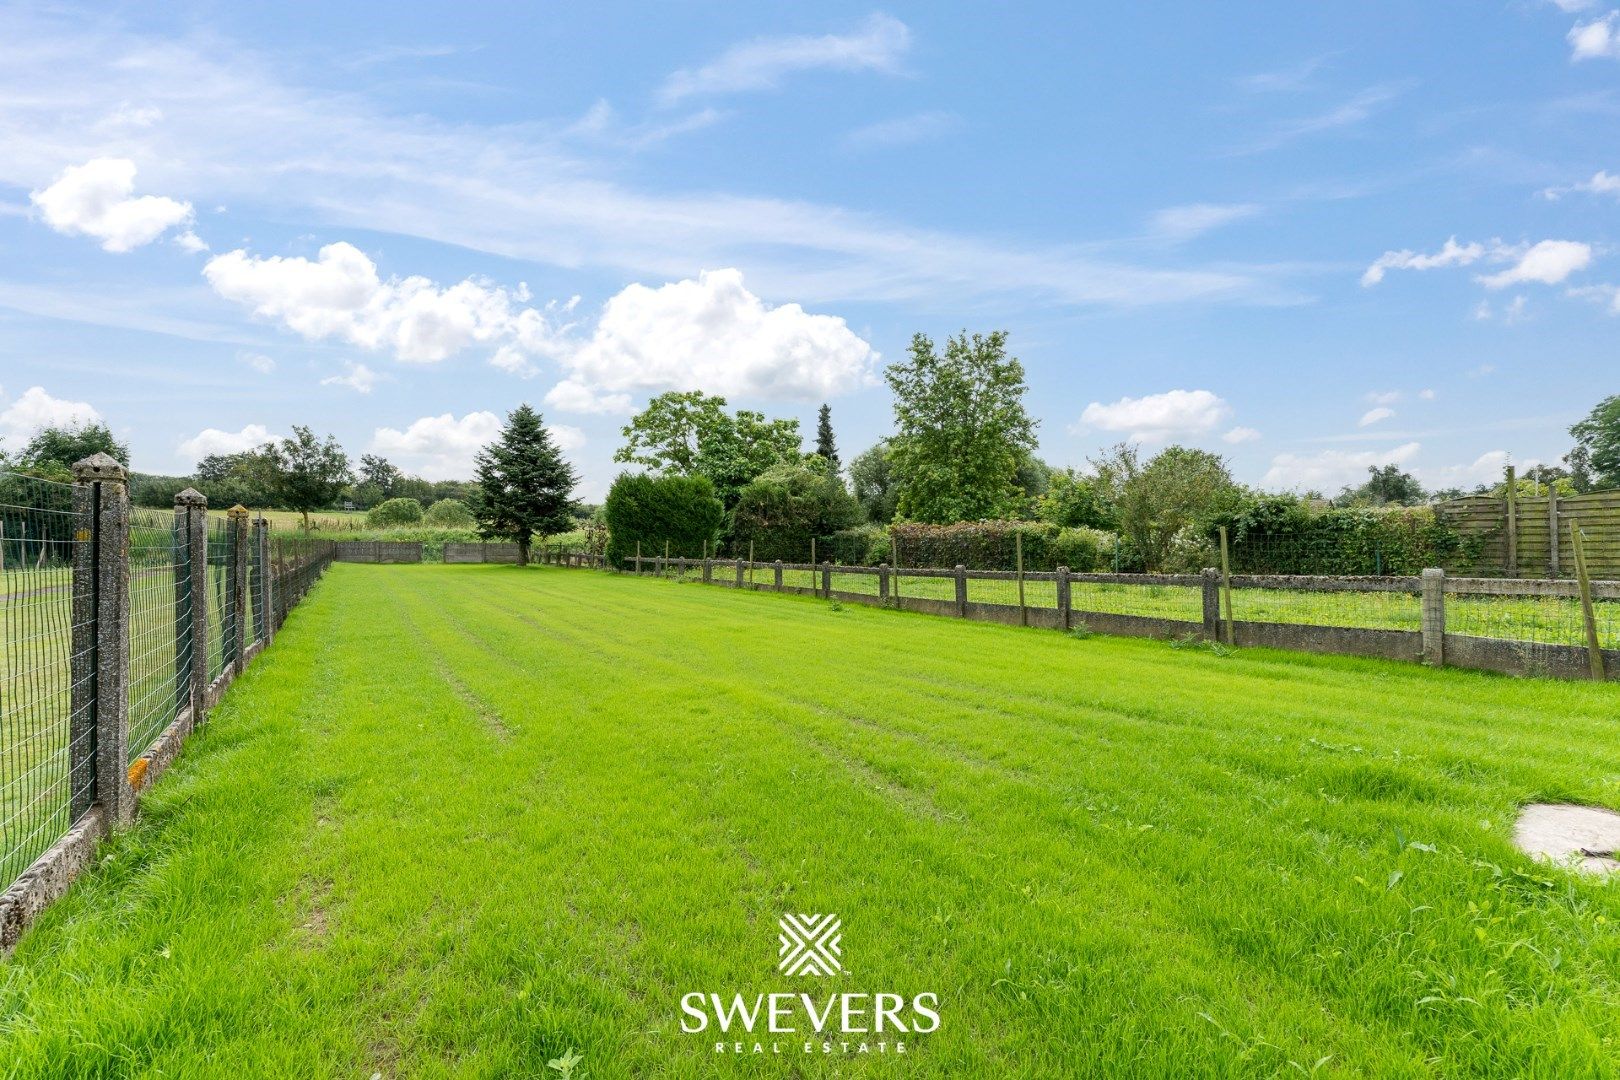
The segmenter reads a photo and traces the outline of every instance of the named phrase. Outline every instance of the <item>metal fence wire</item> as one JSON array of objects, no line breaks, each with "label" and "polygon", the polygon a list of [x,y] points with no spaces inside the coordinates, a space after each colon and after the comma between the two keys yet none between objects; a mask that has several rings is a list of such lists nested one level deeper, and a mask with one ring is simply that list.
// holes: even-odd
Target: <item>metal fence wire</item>
[{"label": "metal fence wire", "polygon": [[86,772],[74,777],[71,763],[87,752],[94,733],[90,713],[91,645],[87,627],[74,625],[73,566],[76,543],[88,544],[88,537],[78,539],[73,486],[0,470],[0,887],[10,882],[71,825],[71,807],[90,801],[94,779]]},{"label": "metal fence wire", "polygon": [[206,553],[206,577],[209,607],[208,630],[209,635],[207,672],[210,682],[219,677],[236,659],[234,653],[236,608],[230,585],[234,552],[229,523],[225,518],[210,517],[207,528]]},{"label": "metal fence wire", "polygon": [[189,699],[187,678],[190,658],[190,577],[184,521],[159,511],[137,508],[131,511],[129,631],[130,635],[128,760],[139,758],[178,715]]}]

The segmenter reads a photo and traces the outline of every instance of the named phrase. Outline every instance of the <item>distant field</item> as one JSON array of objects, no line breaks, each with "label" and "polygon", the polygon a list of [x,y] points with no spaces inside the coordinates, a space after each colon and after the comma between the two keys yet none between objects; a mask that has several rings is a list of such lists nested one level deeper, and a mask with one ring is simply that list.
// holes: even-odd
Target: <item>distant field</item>
[{"label": "distant field", "polygon": [[[310,520],[313,529],[320,530],[324,523],[350,530],[364,525],[366,511],[325,510],[311,513]],[[253,517],[264,516],[275,528],[302,528],[302,515],[295,511],[281,510],[261,510],[253,509]],[[229,507],[209,507],[210,517],[225,517]]]},{"label": "distant field", "polygon": [[[532,1077],[572,1049],[581,1057],[575,1076],[1598,1076],[1620,1072],[1620,892],[1529,861],[1507,839],[1517,805],[1538,798],[1620,805],[1620,709],[1614,686],[1510,679],[1409,665],[1243,650],[1229,656],[1152,641],[1091,638],[551,567],[336,566],[152,793],[141,822],[25,937],[0,982],[0,1072],[9,1077],[197,1076]],[[680,995],[692,992],[938,992],[940,1030],[910,1038],[906,1056],[820,1051],[717,1058],[714,1033],[683,1034]],[[777,921],[784,912],[835,912],[843,919],[843,974],[819,980],[776,973]]]}]

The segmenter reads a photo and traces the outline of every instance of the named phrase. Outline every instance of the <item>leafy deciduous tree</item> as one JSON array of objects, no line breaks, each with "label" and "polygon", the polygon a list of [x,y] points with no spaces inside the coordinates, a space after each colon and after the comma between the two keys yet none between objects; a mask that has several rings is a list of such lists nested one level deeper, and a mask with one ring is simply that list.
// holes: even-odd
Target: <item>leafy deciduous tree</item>
[{"label": "leafy deciduous tree", "polygon": [[760,413],[742,409],[732,416],[723,397],[692,391],[665,393],[651,400],[646,408],[621,430],[627,442],[615,453],[614,461],[643,465],[662,473],[708,476],[723,502],[730,507],[741,487],[773,465],[799,461],[801,440],[796,419],[767,419]]},{"label": "leafy deciduous tree", "polygon": [[860,454],[851,461],[849,471],[853,495],[864,511],[868,521],[875,524],[886,525],[894,519],[898,498],[898,490],[892,467],[891,453],[888,442],[884,439]]},{"label": "leafy deciduous tree", "polygon": [[861,522],[861,508],[839,479],[800,465],[776,465],[742,488],[732,515],[732,539],[740,553],[752,542],[757,560],[805,561],[809,556],[811,537],[822,538]]},{"label": "leafy deciduous tree", "polygon": [[1219,514],[1232,511],[1242,503],[1243,493],[1233,480],[1224,459],[1208,451],[1171,445],[1144,463],[1134,445],[1120,444],[1092,463],[1098,479],[1104,486],[1117,510],[1120,534],[1133,545],[1149,570],[1165,569],[1178,538],[1187,538],[1199,532],[1199,526]]},{"label": "leafy deciduous tree", "polygon": [[1591,487],[1620,486],[1620,394],[1609,396],[1598,403],[1589,414],[1569,429],[1577,444],[1576,451],[1571,454],[1571,472],[1578,464],[1589,473]]},{"label": "leafy deciduous tree", "polygon": [[308,426],[293,425],[291,436],[267,445],[264,452],[266,460],[272,466],[271,481],[276,499],[280,504],[302,514],[304,529],[309,530],[309,512],[330,506],[352,478],[348,457],[334,436],[328,435],[324,441],[318,440]]}]

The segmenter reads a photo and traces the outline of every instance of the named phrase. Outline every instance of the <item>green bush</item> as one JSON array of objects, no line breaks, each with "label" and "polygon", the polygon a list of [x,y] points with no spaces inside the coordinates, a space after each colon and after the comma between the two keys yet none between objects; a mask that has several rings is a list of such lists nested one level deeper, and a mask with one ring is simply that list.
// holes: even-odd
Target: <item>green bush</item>
[{"label": "green bush", "polygon": [[810,558],[811,539],[830,535],[861,520],[861,508],[838,479],[802,466],[789,465],[770,468],[741,489],[732,514],[731,549],[740,556],[752,550],[755,560],[801,562]]},{"label": "green bush", "polygon": [[1025,570],[1047,572],[1063,565],[1078,573],[1112,568],[1116,539],[1113,534],[1093,529],[1077,528],[1065,529],[1046,522],[986,521],[937,526],[907,523],[891,526],[902,566],[948,568],[959,565],[978,570],[1015,570],[1018,540],[1021,536]]},{"label": "green bush", "polygon": [[876,524],[868,524],[840,530],[821,540],[817,555],[818,559],[827,559],[844,565],[865,566],[874,566],[891,561],[891,545],[888,526]]},{"label": "green bush", "polygon": [[423,523],[432,526],[455,528],[462,527],[471,527],[474,523],[474,518],[469,508],[461,500],[446,497],[435,502],[427,509],[422,518]]},{"label": "green bush", "polygon": [[371,509],[366,515],[366,525],[371,528],[387,528],[417,525],[423,522],[423,511],[421,503],[415,498],[402,497],[390,499]]},{"label": "green bush", "polygon": [[1290,496],[1272,496],[1256,500],[1235,513],[1220,516],[1210,525],[1206,539],[1214,542],[1220,525],[1228,527],[1233,570],[1245,573],[1325,575],[1419,574],[1425,567],[1468,569],[1473,555],[1469,542],[1437,516],[1431,507],[1352,507],[1320,509]]},{"label": "green bush", "polygon": [[713,483],[706,477],[669,476],[623,473],[615,480],[602,507],[609,531],[606,554],[610,564],[623,569],[639,548],[645,556],[663,555],[667,543],[669,555],[692,558],[712,554],[724,515],[724,508],[716,495]]}]

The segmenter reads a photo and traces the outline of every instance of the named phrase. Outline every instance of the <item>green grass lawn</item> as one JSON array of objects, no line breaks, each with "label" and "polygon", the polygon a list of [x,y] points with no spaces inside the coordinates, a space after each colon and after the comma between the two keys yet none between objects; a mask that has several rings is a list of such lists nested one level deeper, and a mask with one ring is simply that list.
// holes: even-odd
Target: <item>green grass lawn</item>
[{"label": "green grass lawn", "polygon": [[[1516,805],[1534,798],[1620,804],[1620,693],[1618,689],[1247,649],[1231,655],[1151,641],[1068,635],[552,567],[335,566],[145,800],[142,819],[27,935],[0,974],[0,1077],[560,1077],[545,1062],[577,1051],[576,1077],[679,1076],[1578,1076],[1620,1074],[1620,898],[1611,887],[1521,858],[1507,840]],[[783,1053],[716,1057],[714,1033],[682,1033],[682,994],[937,992],[940,1030],[906,1037],[906,1055],[803,1052],[804,1035],[778,1037]],[[835,912],[843,919],[844,974],[818,979],[776,974],[777,921],[784,912]]]}]

